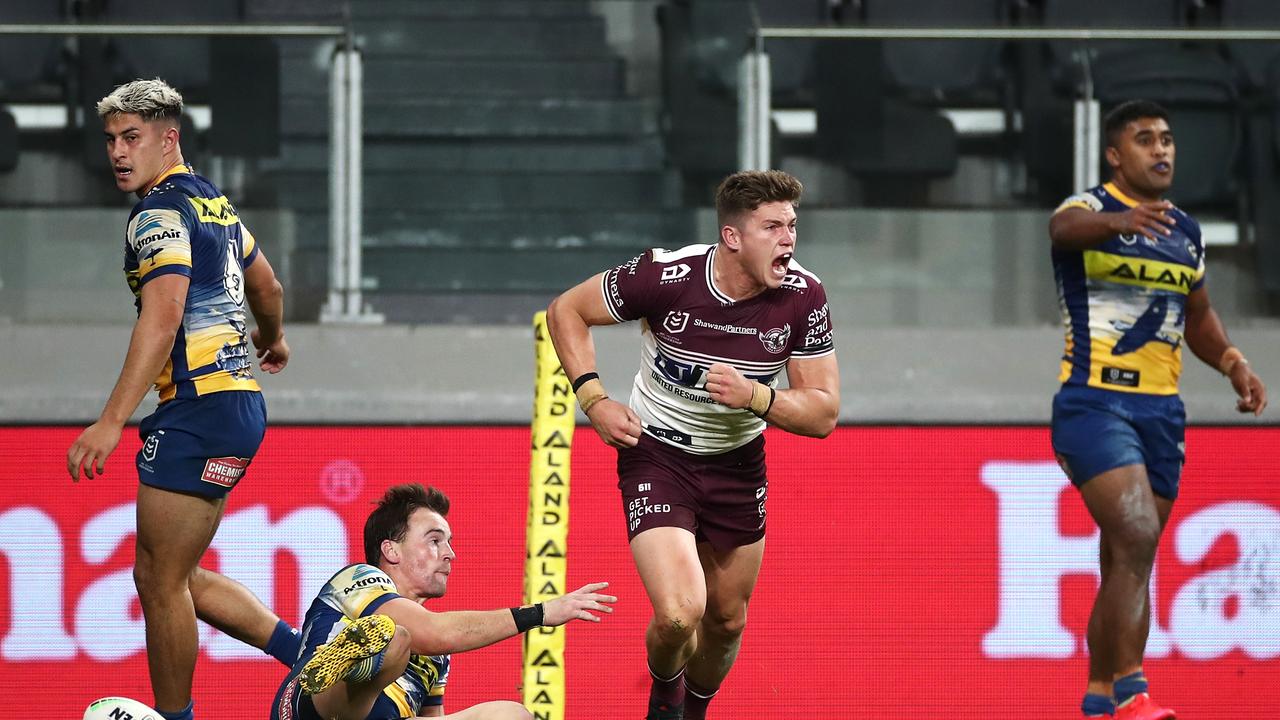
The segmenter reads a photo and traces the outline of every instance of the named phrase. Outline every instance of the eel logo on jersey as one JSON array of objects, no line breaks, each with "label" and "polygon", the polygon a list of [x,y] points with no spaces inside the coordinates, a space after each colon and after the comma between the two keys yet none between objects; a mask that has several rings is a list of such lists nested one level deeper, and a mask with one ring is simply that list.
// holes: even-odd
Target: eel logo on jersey
[{"label": "eel logo on jersey", "polygon": [[791,329],[789,324],[785,324],[782,328],[774,328],[764,332],[759,332],[759,338],[766,350],[773,354],[777,354],[784,351],[791,335]]},{"label": "eel logo on jersey", "polygon": [[151,433],[146,439],[143,447],[142,454],[144,460],[150,462],[155,460],[157,454],[160,437],[158,433]]},{"label": "eel logo on jersey", "polygon": [[664,329],[674,334],[678,334],[684,331],[690,318],[689,312],[675,311],[669,311],[662,323]]},{"label": "eel logo on jersey", "polygon": [[690,274],[691,270],[690,266],[681,262],[680,264],[664,267],[661,272],[660,283],[667,283],[682,280]]}]

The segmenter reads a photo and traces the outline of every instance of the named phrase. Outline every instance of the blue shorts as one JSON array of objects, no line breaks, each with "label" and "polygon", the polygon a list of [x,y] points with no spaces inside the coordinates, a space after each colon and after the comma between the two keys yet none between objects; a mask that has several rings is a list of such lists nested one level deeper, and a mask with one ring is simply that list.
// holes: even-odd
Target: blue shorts
[{"label": "blue shorts", "polygon": [[[270,716],[270,720],[324,720],[315,707],[311,696],[304,693],[301,687],[301,672],[310,656],[308,655],[299,660],[282,683],[273,700]],[[384,692],[378,696],[364,720],[399,720],[404,717],[391,699]],[[417,712],[424,712],[425,706]]]},{"label": "blue shorts", "polygon": [[212,498],[223,498],[244,475],[265,434],[266,408],[261,393],[252,391],[225,391],[191,399],[174,399],[162,404],[139,425],[139,434],[144,444],[136,457],[139,479],[144,484],[163,489]]},{"label": "blue shorts", "polygon": [[1144,465],[1153,493],[1170,500],[1177,498],[1184,456],[1185,412],[1181,399],[1176,395],[1156,395],[1118,392],[1084,386],[1064,385],[1054,397],[1051,430],[1053,448],[1064,469],[1077,487],[1103,472],[1127,465]]}]

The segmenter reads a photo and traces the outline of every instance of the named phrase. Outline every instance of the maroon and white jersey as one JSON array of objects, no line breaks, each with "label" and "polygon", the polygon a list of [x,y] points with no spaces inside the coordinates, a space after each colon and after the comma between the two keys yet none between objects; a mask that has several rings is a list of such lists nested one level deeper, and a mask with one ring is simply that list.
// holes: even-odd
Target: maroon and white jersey
[{"label": "maroon and white jersey", "polygon": [[718,362],[733,366],[750,379],[775,387],[789,359],[823,356],[833,352],[833,333],[825,291],[817,277],[792,260],[781,287],[737,302],[716,288],[712,271],[717,245],[699,244],[672,251],[653,249],[604,274],[601,287],[608,311],[617,322],[642,319],[642,363],[634,383],[630,404],[639,416],[647,434],[694,455],[722,453],[744,445],[763,431],[766,423],[746,409],[734,409],[715,402],[704,388],[709,365]]}]

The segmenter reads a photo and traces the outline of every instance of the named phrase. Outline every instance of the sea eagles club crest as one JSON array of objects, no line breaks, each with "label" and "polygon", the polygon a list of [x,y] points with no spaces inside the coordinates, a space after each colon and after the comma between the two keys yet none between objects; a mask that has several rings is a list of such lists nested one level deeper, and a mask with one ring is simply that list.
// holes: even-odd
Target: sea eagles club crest
[{"label": "sea eagles club crest", "polygon": [[788,342],[791,332],[790,324],[786,324],[781,328],[776,328],[763,332],[759,332],[759,338],[766,349],[771,353],[777,354],[783,352]]}]

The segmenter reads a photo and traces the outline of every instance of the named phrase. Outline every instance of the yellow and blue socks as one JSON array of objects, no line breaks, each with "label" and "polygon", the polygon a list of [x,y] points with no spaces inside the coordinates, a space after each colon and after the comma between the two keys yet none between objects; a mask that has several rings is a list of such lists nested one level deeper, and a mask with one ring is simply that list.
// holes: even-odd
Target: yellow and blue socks
[{"label": "yellow and blue socks", "polygon": [[298,659],[300,654],[302,639],[299,631],[283,620],[279,620],[264,650],[265,653],[276,659],[290,669]]},{"label": "yellow and blue socks", "polygon": [[1104,695],[1089,693],[1084,696],[1081,706],[1082,714],[1086,717],[1096,717],[1113,716],[1115,712],[1116,706],[1112,698]]},{"label": "yellow and blue socks", "polygon": [[1141,670],[1115,680],[1113,684],[1113,693],[1116,706],[1123,706],[1136,695],[1148,692],[1148,682]]},{"label": "yellow and blue socks", "polygon": [[193,709],[194,703],[192,699],[184,709],[178,712],[174,713],[156,710],[165,720],[193,720],[194,716]]}]

